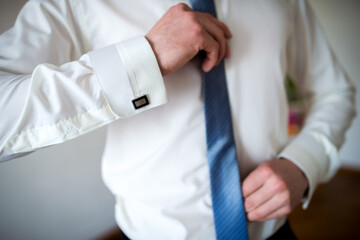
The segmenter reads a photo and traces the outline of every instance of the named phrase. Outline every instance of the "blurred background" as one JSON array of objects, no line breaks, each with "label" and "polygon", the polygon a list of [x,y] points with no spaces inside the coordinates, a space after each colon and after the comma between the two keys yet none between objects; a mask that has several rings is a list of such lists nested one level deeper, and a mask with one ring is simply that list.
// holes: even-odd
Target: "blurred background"
[{"label": "blurred background", "polygon": [[[0,164],[0,239],[109,239],[118,233],[114,219],[113,210],[114,199],[103,183],[101,177],[101,156],[104,145],[105,135],[105,129],[103,128],[87,135],[60,145],[54,146],[34,153],[25,157]],[[360,171],[360,66],[360,13],[360,0],[309,0],[323,26],[337,58],[357,87],[357,109],[358,115],[347,134],[346,141],[341,151],[343,166],[338,175],[326,185],[320,186],[315,195],[312,203],[307,211],[297,209],[289,218],[300,239],[360,239]],[[4,32],[14,24],[17,15],[26,0],[0,0],[0,33]]]}]

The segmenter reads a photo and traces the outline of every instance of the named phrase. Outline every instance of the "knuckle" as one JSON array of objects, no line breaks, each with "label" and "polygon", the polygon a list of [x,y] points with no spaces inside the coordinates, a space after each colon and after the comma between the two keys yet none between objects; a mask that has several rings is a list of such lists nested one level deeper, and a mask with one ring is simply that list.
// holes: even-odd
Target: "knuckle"
[{"label": "knuckle", "polygon": [[284,213],[283,211],[284,215],[290,214],[291,210],[291,208],[288,204],[284,209]]},{"label": "knuckle", "polygon": [[260,211],[258,210],[259,211],[255,211],[251,213],[252,215],[252,220],[257,220],[263,217],[264,214]]},{"label": "knuckle", "polygon": [[260,169],[259,168],[261,174],[266,177],[270,177],[273,173],[273,171],[269,165],[265,164],[263,165],[262,165]]},{"label": "knuckle", "polygon": [[188,30],[188,32],[190,35],[190,37],[198,37],[202,35],[203,33],[203,27],[196,19],[196,17],[194,13],[192,12],[188,12],[184,14],[183,19],[184,25],[186,25]]},{"label": "knuckle", "polygon": [[286,191],[277,198],[279,198],[279,202],[283,204],[286,204],[290,203],[290,195],[288,191]]},{"label": "knuckle", "polygon": [[213,18],[213,16],[209,13],[206,12],[202,14],[207,18]]},{"label": "knuckle", "polygon": [[[206,44],[207,44],[204,38],[201,38],[197,39],[197,41],[193,41],[195,42],[193,43],[197,46],[198,50],[204,50],[202,49],[206,48]],[[195,38],[195,35],[194,38],[194,40],[196,40],[196,38],[197,37],[199,36],[197,34]]]},{"label": "knuckle", "polygon": [[214,29],[214,31],[217,36],[220,40],[224,40],[225,42],[225,36],[223,30],[220,28],[218,27]]},{"label": "knuckle", "polygon": [[250,193],[250,183],[247,178],[246,178],[243,183],[242,186],[242,192],[244,197],[246,198]]},{"label": "knuckle", "polygon": [[289,190],[286,190],[284,193],[284,198],[287,200],[285,201],[290,201],[291,195]]},{"label": "knuckle", "polygon": [[202,35],[203,29],[201,25],[197,23],[193,23],[195,24],[192,24],[190,31],[191,36],[194,37],[198,37]]},{"label": "knuckle", "polygon": [[184,3],[179,3],[175,5],[171,8],[178,11],[180,11],[185,10],[187,7],[188,6]]},{"label": "knuckle", "polygon": [[185,12],[183,17],[183,21],[186,22],[186,21],[190,23],[191,24],[198,23],[196,16],[196,13],[192,11],[187,11],[189,12]]},{"label": "knuckle", "polygon": [[286,185],[284,181],[280,178],[276,178],[275,182],[273,184],[273,190],[278,193],[283,191],[286,190]]},{"label": "knuckle", "polygon": [[248,218],[250,221],[254,221],[258,218],[257,217],[256,213],[252,212],[248,214]]}]

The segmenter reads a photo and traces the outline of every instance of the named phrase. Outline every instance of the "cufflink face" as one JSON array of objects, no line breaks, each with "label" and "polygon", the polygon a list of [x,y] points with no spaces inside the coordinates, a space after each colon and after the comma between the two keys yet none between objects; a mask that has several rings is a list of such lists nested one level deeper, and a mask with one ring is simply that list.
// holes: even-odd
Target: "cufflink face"
[{"label": "cufflink face", "polygon": [[142,96],[133,100],[132,101],[134,108],[137,109],[141,108],[145,106],[149,105],[149,103],[148,99],[146,95]]}]

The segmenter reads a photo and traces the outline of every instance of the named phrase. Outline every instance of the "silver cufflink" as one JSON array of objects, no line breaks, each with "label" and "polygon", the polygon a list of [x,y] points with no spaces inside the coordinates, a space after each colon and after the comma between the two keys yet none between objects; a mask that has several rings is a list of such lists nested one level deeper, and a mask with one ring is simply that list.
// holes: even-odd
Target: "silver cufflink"
[{"label": "silver cufflink", "polygon": [[146,95],[142,96],[133,100],[132,101],[134,108],[137,109],[141,108],[145,106],[149,105],[149,103],[148,99]]}]

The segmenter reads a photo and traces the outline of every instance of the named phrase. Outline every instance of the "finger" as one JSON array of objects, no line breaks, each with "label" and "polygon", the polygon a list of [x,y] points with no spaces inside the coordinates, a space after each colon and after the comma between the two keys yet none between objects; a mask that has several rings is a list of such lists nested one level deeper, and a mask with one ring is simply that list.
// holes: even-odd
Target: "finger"
[{"label": "finger", "polygon": [[287,189],[286,184],[279,178],[275,175],[273,175],[268,178],[262,186],[245,198],[245,200],[244,204],[246,212],[249,212],[254,210],[277,194],[281,193],[288,190]]},{"label": "finger", "polygon": [[225,58],[229,58],[230,56],[230,50],[228,42],[226,42],[225,57]]},{"label": "finger", "polygon": [[[233,35],[232,34],[230,30],[225,23],[222,22],[216,19],[215,23],[222,29],[224,33],[226,38],[228,39],[232,38]],[[225,56],[223,57],[228,58],[230,57],[230,50],[229,45],[227,41],[225,41],[226,45],[225,50]]]},{"label": "finger", "polygon": [[217,64],[219,64],[221,60],[225,57],[226,51],[226,39],[225,34],[222,28],[215,22],[217,22],[216,18],[214,21],[214,19],[211,15],[207,14],[202,14],[206,16],[205,19],[205,21],[202,21],[202,24],[205,29],[214,39],[214,40],[218,42],[219,46],[219,51]]},{"label": "finger", "polygon": [[224,31],[225,35],[225,37],[229,39],[230,38],[232,38],[232,34],[230,30],[225,23],[222,22],[216,19],[216,22],[215,23]]},{"label": "finger", "polygon": [[288,206],[290,207],[290,199],[288,191],[284,191],[279,194],[277,194],[261,205],[252,211],[247,214],[248,219],[251,221],[260,221],[264,219],[267,219],[271,214],[275,212],[281,208]]},{"label": "finger", "polygon": [[227,25],[211,15],[212,14],[204,13],[203,13],[207,18],[215,24],[223,30],[221,31],[223,31],[226,38],[231,38],[232,36],[232,34],[230,30],[227,26]]},{"label": "finger", "polygon": [[246,177],[243,183],[242,187],[243,195],[245,198],[260,188],[273,173],[273,170],[266,164],[262,164],[258,167]]},{"label": "finger", "polygon": [[205,51],[207,55],[202,64],[202,68],[204,72],[208,72],[216,65],[218,61],[219,49],[219,45],[209,34],[205,34],[204,39],[201,50],[203,50]]},{"label": "finger", "polygon": [[244,203],[245,209],[246,212],[250,212],[257,208],[269,200],[274,196],[274,194],[265,184],[260,188],[259,188],[254,192],[244,199]]},{"label": "finger", "polygon": [[261,218],[257,221],[265,221],[278,218],[285,216],[289,214],[290,214],[291,210],[290,206],[286,205],[287,206],[284,206],[276,210],[270,214],[263,218]]}]

